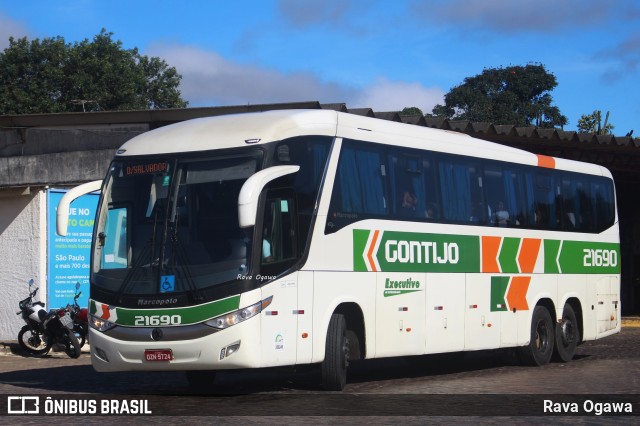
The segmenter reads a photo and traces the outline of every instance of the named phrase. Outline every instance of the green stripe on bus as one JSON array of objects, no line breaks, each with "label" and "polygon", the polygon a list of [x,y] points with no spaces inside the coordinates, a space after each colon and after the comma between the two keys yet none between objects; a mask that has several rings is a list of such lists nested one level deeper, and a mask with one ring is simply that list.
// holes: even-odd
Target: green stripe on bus
[{"label": "green stripe on bus", "polygon": [[[411,233],[412,232],[380,231],[380,241],[377,251],[373,253],[380,267],[380,271],[387,272],[480,272],[480,238],[476,236],[437,234]],[[367,245],[370,231],[355,230],[353,236],[354,240],[353,263],[355,271],[368,271],[364,259],[372,248]]]},{"label": "green stripe on bus", "polygon": [[[199,323],[239,309],[240,296],[236,295],[228,298],[195,306],[174,308],[146,309],[131,309],[118,307],[116,308],[115,324],[126,326],[144,325],[144,321],[140,324],[140,317],[156,317],[166,316],[173,317],[177,316],[181,318],[177,324],[172,321],[171,325],[186,325]],[[90,312],[99,316],[101,312],[100,303],[92,300],[93,305]],[[138,317],[138,324],[136,324],[136,317]]]},{"label": "green stripe on bus", "polygon": [[620,274],[620,248],[619,244],[613,243],[602,243],[571,241],[564,241],[560,252],[559,261],[561,273],[572,274],[580,273],[585,274]]},{"label": "green stripe on bus", "polygon": [[[357,271],[379,270],[381,272],[459,272],[474,273],[481,272],[481,238],[477,236],[389,231],[361,230],[355,229],[353,233],[353,269]],[[543,273],[552,274],[620,274],[620,243],[604,243],[548,239],[543,241],[544,263]],[[502,273],[520,273],[518,259],[519,252],[523,239],[504,236],[497,260]],[[371,238],[372,233],[377,233],[377,238]]]}]

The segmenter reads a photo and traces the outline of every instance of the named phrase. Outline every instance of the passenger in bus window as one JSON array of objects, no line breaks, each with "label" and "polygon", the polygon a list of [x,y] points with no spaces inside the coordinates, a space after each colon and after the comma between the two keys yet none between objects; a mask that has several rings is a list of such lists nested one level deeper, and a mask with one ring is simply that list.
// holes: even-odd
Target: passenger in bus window
[{"label": "passenger in bus window", "polygon": [[434,203],[428,203],[427,208],[425,213],[425,217],[428,219],[437,219],[439,216],[439,211],[438,206]]},{"label": "passenger in bus window", "polygon": [[534,212],[535,225],[539,227],[545,226],[548,225],[548,221],[546,218],[546,216],[542,206],[538,203]]},{"label": "passenger in bus window", "polygon": [[401,210],[404,215],[415,215],[418,202],[416,195],[409,191],[404,191],[402,201]]},{"label": "passenger in bus window", "polygon": [[496,223],[500,226],[506,226],[508,225],[509,217],[509,213],[505,208],[504,204],[501,200],[497,205],[495,215],[495,223]]},{"label": "passenger in bus window", "polygon": [[567,229],[572,230],[576,228],[576,215],[573,210],[572,207],[572,202],[568,200],[564,200],[564,204],[565,218],[564,228]]},{"label": "passenger in bus window", "polygon": [[481,219],[480,213],[482,210],[482,203],[479,203],[477,208],[475,204],[471,206],[471,213],[470,211],[469,221],[474,224],[476,224],[480,223]]},{"label": "passenger in bus window", "polygon": [[273,259],[271,248],[271,244],[269,240],[269,233],[267,227],[265,227],[264,230],[263,234],[262,255],[262,260],[263,264],[266,263],[270,263],[274,260]]}]

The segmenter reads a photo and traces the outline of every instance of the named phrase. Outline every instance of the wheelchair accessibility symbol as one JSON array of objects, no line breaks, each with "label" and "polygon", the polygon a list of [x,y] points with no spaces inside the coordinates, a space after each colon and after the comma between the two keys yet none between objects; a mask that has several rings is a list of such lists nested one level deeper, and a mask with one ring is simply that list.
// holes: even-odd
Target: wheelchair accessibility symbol
[{"label": "wheelchair accessibility symbol", "polygon": [[160,292],[162,293],[171,292],[175,291],[175,276],[173,275],[167,275],[165,276],[161,276],[160,285]]}]

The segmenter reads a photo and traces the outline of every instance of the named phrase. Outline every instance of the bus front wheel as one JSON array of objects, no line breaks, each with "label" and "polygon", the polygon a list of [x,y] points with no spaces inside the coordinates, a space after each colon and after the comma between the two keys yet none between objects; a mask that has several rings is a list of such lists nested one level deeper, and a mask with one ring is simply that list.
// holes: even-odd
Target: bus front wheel
[{"label": "bus front wheel", "polygon": [[339,391],[343,390],[346,384],[348,361],[350,350],[350,343],[347,334],[346,320],[342,314],[333,314],[330,320],[327,335],[325,349],[325,358],[321,365],[322,382],[324,390]]},{"label": "bus front wheel", "polygon": [[543,306],[537,305],[534,310],[532,317],[530,336],[530,341],[528,345],[518,348],[518,352],[519,358],[523,364],[534,366],[542,366],[549,363],[553,354],[555,337],[553,323],[549,311]]}]

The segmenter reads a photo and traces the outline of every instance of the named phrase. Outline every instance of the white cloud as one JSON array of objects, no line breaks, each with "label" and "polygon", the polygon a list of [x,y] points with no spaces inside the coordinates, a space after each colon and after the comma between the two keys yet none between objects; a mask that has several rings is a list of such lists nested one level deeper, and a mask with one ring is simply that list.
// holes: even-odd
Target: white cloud
[{"label": "white cloud", "polygon": [[371,86],[362,91],[353,101],[353,105],[349,102],[348,107],[367,107],[371,108],[375,111],[399,111],[406,107],[417,107],[421,109],[423,113],[430,113],[436,104],[443,104],[445,92],[441,88],[433,87],[426,87],[417,82],[410,83],[399,81],[390,81],[386,79],[380,79]]},{"label": "white cloud", "polygon": [[411,83],[379,79],[370,86],[357,89],[337,82],[325,82],[310,72],[284,73],[277,70],[242,64],[224,58],[215,52],[207,51],[191,46],[169,45],[155,44],[146,54],[164,59],[170,66],[174,66],[183,77],[180,88],[183,98],[189,101],[191,106],[208,106],[254,104],[284,102],[317,101],[324,103],[346,103],[348,108],[369,107],[377,111],[390,111],[401,110],[405,107],[417,106],[425,113],[430,112],[437,103],[443,103],[444,92],[439,88],[428,88],[416,82]]},{"label": "white cloud", "polygon": [[598,52],[595,59],[611,59],[612,63],[603,75],[603,81],[608,82],[620,79],[626,76],[635,76],[640,68],[640,35],[635,35],[620,42],[615,46],[609,49]]},{"label": "white cloud", "polygon": [[328,24],[332,26],[338,26],[343,24],[347,21],[350,13],[352,13],[356,6],[352,0],[305,0],[303,3],[298,0],[279,0],[276,5],[278,10],[285,20],[295,27],[301,28],[313,25],[322,24]]},{"label": "white cloud", "polygon": [[334,102],[352,97],[355,90],[338,83],[324,82],[311,73],[300,72],[287,74],[276,70],[238,63],[226,59],[214,52],[206,51],[190,46],[168,45],[153,45],[146,54],[164,59],[170,66],[174,66],[183,77],[180,88],[183,98],[189,101],[191,106],[239,105],[249,103],[253,104],[277,102],[292,102],[317,100],[321,102]]},{"label": "white cloud", "polygon": [[426,2],[422,0],[413,0],[414,9],[425,19],[436,22],[443,23],[463,24],[466,31],[471,27],[479,27],[505,33],[515,33],[528,31],[540,33],[593,26],[618,19],[624,19],[625,15],[636,10],[630,3],[624,0],[609,0],[605,3],[601,0],[485,0],[434,0]]},{"label": "white cloud", "polygon": [[21,38],[28,35],[28,30],[27,32],[26,26],[21,23],[11,19],[5,15],[0,12],[0,50],[4,51],[9,45],[9,39],[12,35],[15,39]]}]

